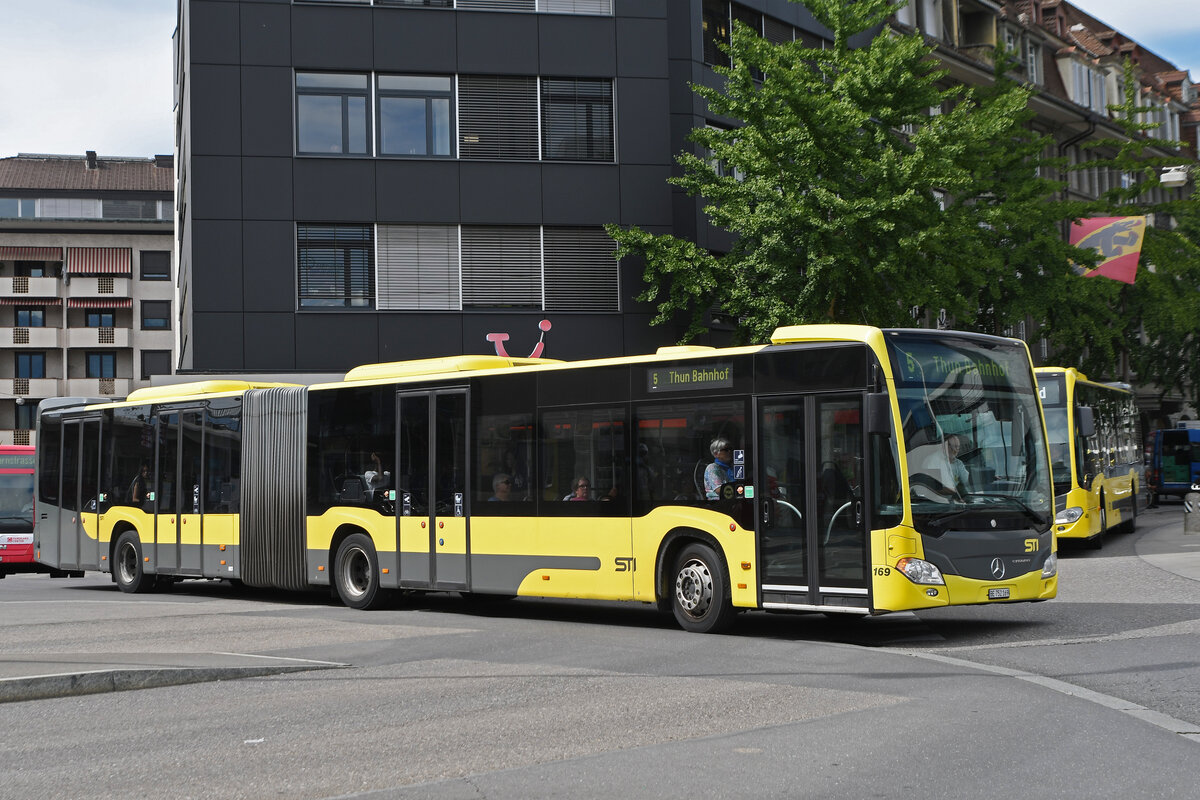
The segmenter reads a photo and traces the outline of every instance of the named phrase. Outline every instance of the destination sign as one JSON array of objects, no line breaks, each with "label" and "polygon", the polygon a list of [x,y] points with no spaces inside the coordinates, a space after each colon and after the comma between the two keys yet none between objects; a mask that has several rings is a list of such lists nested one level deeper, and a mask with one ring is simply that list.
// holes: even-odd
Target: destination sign
[{"label": "destination sign", "polygon": [[35,465],[35,456],[32,454],[5,454],[0,456],[0,469],[33,469]]},{"label": "destination sign", "polygon": [[897,337],[890,339],[895,376],[902,385],[923,386],[928,389],[937,386],[1012,386],[1017,389],[1032,389],[1028,366],[1028,358],[1024,349],[1014,346],[980,346],[968,340],[940,343],[913,337],[907,340]]},{"label": "destination sign", "polygon": [[650,367],[647,372],[647,388],[650,393],[704,389],[729,388],[733,386],[732,363],[708,363],[700,365]]}]

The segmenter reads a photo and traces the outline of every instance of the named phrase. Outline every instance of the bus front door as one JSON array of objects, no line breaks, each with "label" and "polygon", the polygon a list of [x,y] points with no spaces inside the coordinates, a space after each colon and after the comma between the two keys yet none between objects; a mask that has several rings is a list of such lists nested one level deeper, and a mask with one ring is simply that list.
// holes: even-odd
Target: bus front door
[{"label": "bus front door", "polygon": [[468,583],[469,529],[468,525],[467,444],[468,407],[466,390],[451,389],[421,392],[402,392],[397,397],[397,435],[396,452],[398,545],[401,587],[412,588],[467,589]]},{"label": "bus front door", "polygon": [[862,499],[865,456],[861,394],[759,399],[757,406],[758,487],[756,493],[762,607],[769,609],[822,610],[865,613],[870,609],[866,513]]}]

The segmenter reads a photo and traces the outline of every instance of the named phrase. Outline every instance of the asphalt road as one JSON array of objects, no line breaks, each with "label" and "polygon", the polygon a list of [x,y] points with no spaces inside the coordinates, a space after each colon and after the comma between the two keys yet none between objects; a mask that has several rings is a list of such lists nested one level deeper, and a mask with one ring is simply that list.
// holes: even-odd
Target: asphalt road
[{"label": "asphalt road", "polygon": [[228,678],[260,659],[259,675],[122,691],[0,703],[0,798],[82,797],[315,798],[746,797],[957,797],[1019,794],[1048,797],[1196,797],[1200,714],[1200,582],[1161,567],[1184,562],[1200,542],[1176,535],[1181,512],[1176,505],[1142,516],[1138,533],[1111,537],[1102,551],[1064,551],[1059,599],[1047,603],[953,609],[842,622],[815,616],[743,615],[733,636],[690,636],[648,607],[525,600],[482,606],[448,594],[419,597],[397,610],[367,613],[344,609],[324,595],[274,595],[234,590],[225,584],[185,584],[165,594],[123,595],[103,576],[58,581],[37,575],[0,581],[0,664],[29,668],[87,663],[110,675],[122,662],[170,673],[183,664],[232,665]]}]

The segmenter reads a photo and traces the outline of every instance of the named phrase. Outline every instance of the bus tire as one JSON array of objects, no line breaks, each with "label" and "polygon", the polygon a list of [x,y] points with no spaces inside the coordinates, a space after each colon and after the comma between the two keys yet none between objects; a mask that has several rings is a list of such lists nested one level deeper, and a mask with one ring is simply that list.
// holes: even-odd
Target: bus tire
[{"label": "bus tire", "polygon": [[733,621],[735,613],[730,601],[729,579],[721,560],[711,548],[703,544],[693,542],[682,549],[676,560],[669,589],[672,594],[672,608],[677,622],[686,631],[700,633],[718,633],[727,629]]},{"label": "bus tire", "polygon": [[335,557],[334,580],[338,595],[345,606],[356,609],[369,610],[381,607],[387,598],[387,592],[381,588],[377,556],[371,539],[364,533],[356,533],[347,537],[339,546]]},{"label": "bus tire", "polygon": [[114,548],[113,579],[121,591],[128,593],[143,593],[151,591],[157,584],[155,576],[146,574],[144,567],[145,563],[139,536],[135,530],[126,530],[118,538]]},{"label": "bus tire", "polygon": [[1138,487],[1134,482],[1132,494],[1132,509],[1128,520],[1125,526],[1125,533],[1132,533],[1136,530],[1138,510]]}]

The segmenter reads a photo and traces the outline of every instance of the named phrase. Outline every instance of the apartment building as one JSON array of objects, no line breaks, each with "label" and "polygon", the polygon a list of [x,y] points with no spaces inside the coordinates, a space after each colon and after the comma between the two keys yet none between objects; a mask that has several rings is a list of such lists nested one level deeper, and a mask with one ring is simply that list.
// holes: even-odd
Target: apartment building
[{"label": "apartment building", "polygon": [[147,158],[107,158],[90,151],[84,155],[22,155],[0,159],[0,444],[32,444],[37,405],[41,399],[66,395],[121,398],[137,387],[150,385],[151,375],[172,373],[174,363],[175,311],[173,271],[173,162],[170,156]]}]

